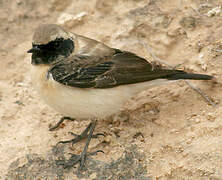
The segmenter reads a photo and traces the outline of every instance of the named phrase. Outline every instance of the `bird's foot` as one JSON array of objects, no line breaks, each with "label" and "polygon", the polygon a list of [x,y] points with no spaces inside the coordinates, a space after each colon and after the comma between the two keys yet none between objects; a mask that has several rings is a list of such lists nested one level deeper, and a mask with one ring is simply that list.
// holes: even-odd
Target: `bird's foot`
[{"label": "bird's foot", "polygon": [[[68,132],[73,136],[74,136],[74,138],[70,140],[62,141],[57,142],[60,143],[64,143],[62,144],[67,143],[72,143],[72,145],[84,139],[89,138],[90,127],[91,128],[93,128],[91,127],[96,125],[92,124],[97,122],[91,122],[83,132],[79,135],[72,132]],[[96,133],[98,134],[91,135],[90,139],[91,141],[91,138],[98,138],[98,136],[106,136],[102,133]]]},{"label": "bird's foot", "polygon": [[71,154],[71,155],[70,159],[66,162],[62,161],[57,161],[58,166],[59,165],[61,165],[65,168],[70,168],[77,164],[79,162],[80,164],[79,169],[82,170],[84,168],[87,157],[90,156],[97,155],[98,151],[99,152],[105,153],[101,150],[98,150],[93,152],[87,153],[88,152],[83,150],[83,152],[79,155],[75,154]]},{"label": "bird's foot", "polygon": [[83,139],[87,138],[87,140],[83,150],[81,154],[80,155],[72,154],[71,158],[69,159],[67,163],[63,164],[65,168],[67,168],[73,166],[79,162],[80,162],[80,168],[81,170],[84,166],[86,159],[87,156],[92,155],[90,156],[97,154],[99,152],[104,152],[100,150],[94,152],[88,153],[87,152],[89,144],[92,138],[96,138],[101,135],[104,136],[105,136],[104,134],[100,133],[93,135],[93,132],[95,128],[96,124],[97,121],[92,121],[83,132],[79,135],[78,135],[74,133],[70,133],[76,138],[69,140],[65,141],[61,141],[57,143],[72,143],[72,145],[82,140]]},{"label": "bird's foot", "polygon": [[49,129],[49,131],[52,131],[59,127],[63,122],[64,120],[68,120],[73,121],[76,119],[69,117],[63,117],[58,121],[60,122],[57,122],[53,127],[52,125]]}]

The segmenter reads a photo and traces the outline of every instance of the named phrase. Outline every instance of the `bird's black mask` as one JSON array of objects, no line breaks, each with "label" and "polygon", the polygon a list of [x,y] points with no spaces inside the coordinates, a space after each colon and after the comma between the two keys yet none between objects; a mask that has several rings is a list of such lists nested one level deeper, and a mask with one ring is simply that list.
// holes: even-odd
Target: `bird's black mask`
[{"label": "bird's black mask", "polygon": [[74,42],[70,39],[69,39],[58,38],[54,40],[49,42],[50,43],[38,45],[39,44],[33,44],[31,49],[27,52],[30,53],[32,53],[32,64],[36,65],[41,64],[49,64],[55,61],[59,57],[67,57],[73,52],[74,48]]}]

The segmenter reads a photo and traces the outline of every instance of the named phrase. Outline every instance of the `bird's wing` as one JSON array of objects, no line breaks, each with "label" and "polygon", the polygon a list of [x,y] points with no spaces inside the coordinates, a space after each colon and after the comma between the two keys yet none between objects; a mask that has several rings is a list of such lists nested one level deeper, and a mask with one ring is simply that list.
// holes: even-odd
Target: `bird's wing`
[{"label": "bird's wing", "polygon": [[107,57],[103,57],[85,56],[78,55],[72,56],[66,59],[63,59],[53,65],[49,72],[52,76],[54,80],[65,85],[82,88],[109,88],[114,87],[120,85],[137,83],[141,82],[148,81],[160,78],[167,78],[168,76],[184,72],[179,70],[167,69],[160,65],[156,63],[151,63],[140,57],[134,54],[129,52],[116,50],[116,53],[111,56]]}]

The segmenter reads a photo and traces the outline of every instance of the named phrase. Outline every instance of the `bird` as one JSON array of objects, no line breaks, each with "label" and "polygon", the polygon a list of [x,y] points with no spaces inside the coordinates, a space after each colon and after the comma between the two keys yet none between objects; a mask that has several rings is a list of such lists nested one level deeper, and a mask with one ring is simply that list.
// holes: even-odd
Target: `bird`
[{"label": "bird", "polygon": [[189,73],[182,70],[170,68],[156,61],[149,61],[131,52],[109,47],[103,43],[93,39],[67,31],[59,25],[53,24],[42,24],[35,29],[32,42],[32,48],[26,52],[33,54],[31,57],[32,70],[31,68],[32,84],[41,97],[46,103],[64,116],[51,130],[57,128],[66,118],[71,120],[73,118],[80,120],[87,119],[91,119],[91,123],[87,127],[80,135],[74,134],[75,138],[67,141],[61,141],[61,143],[66,143],[70,142],[74,143],[79,142],[81,139],[88,138],[81,154],[74,160],[73,165],[80,162],[80,167],[84,166],[88,152],[88,146],[92,138],[103,134],[93,134],[97,121],[121,111],[126,101],[140,92],[158,85],[183,79],[198,80],[212,80],[213,76],[203,74]]}]

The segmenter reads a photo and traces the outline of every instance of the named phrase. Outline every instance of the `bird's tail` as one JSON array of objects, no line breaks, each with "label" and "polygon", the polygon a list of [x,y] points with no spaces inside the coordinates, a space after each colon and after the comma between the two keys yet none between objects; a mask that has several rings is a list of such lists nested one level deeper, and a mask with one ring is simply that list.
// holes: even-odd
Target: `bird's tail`
[{"label": "bird's tail", "polygon": [[166,79],[173,80],[185,79],[196,80],[210,80],[214,78],[213,76],[202,74],[197,74],[189,73],[183,72],[185,73],[181,73],[169,75],[166,77]]}]

